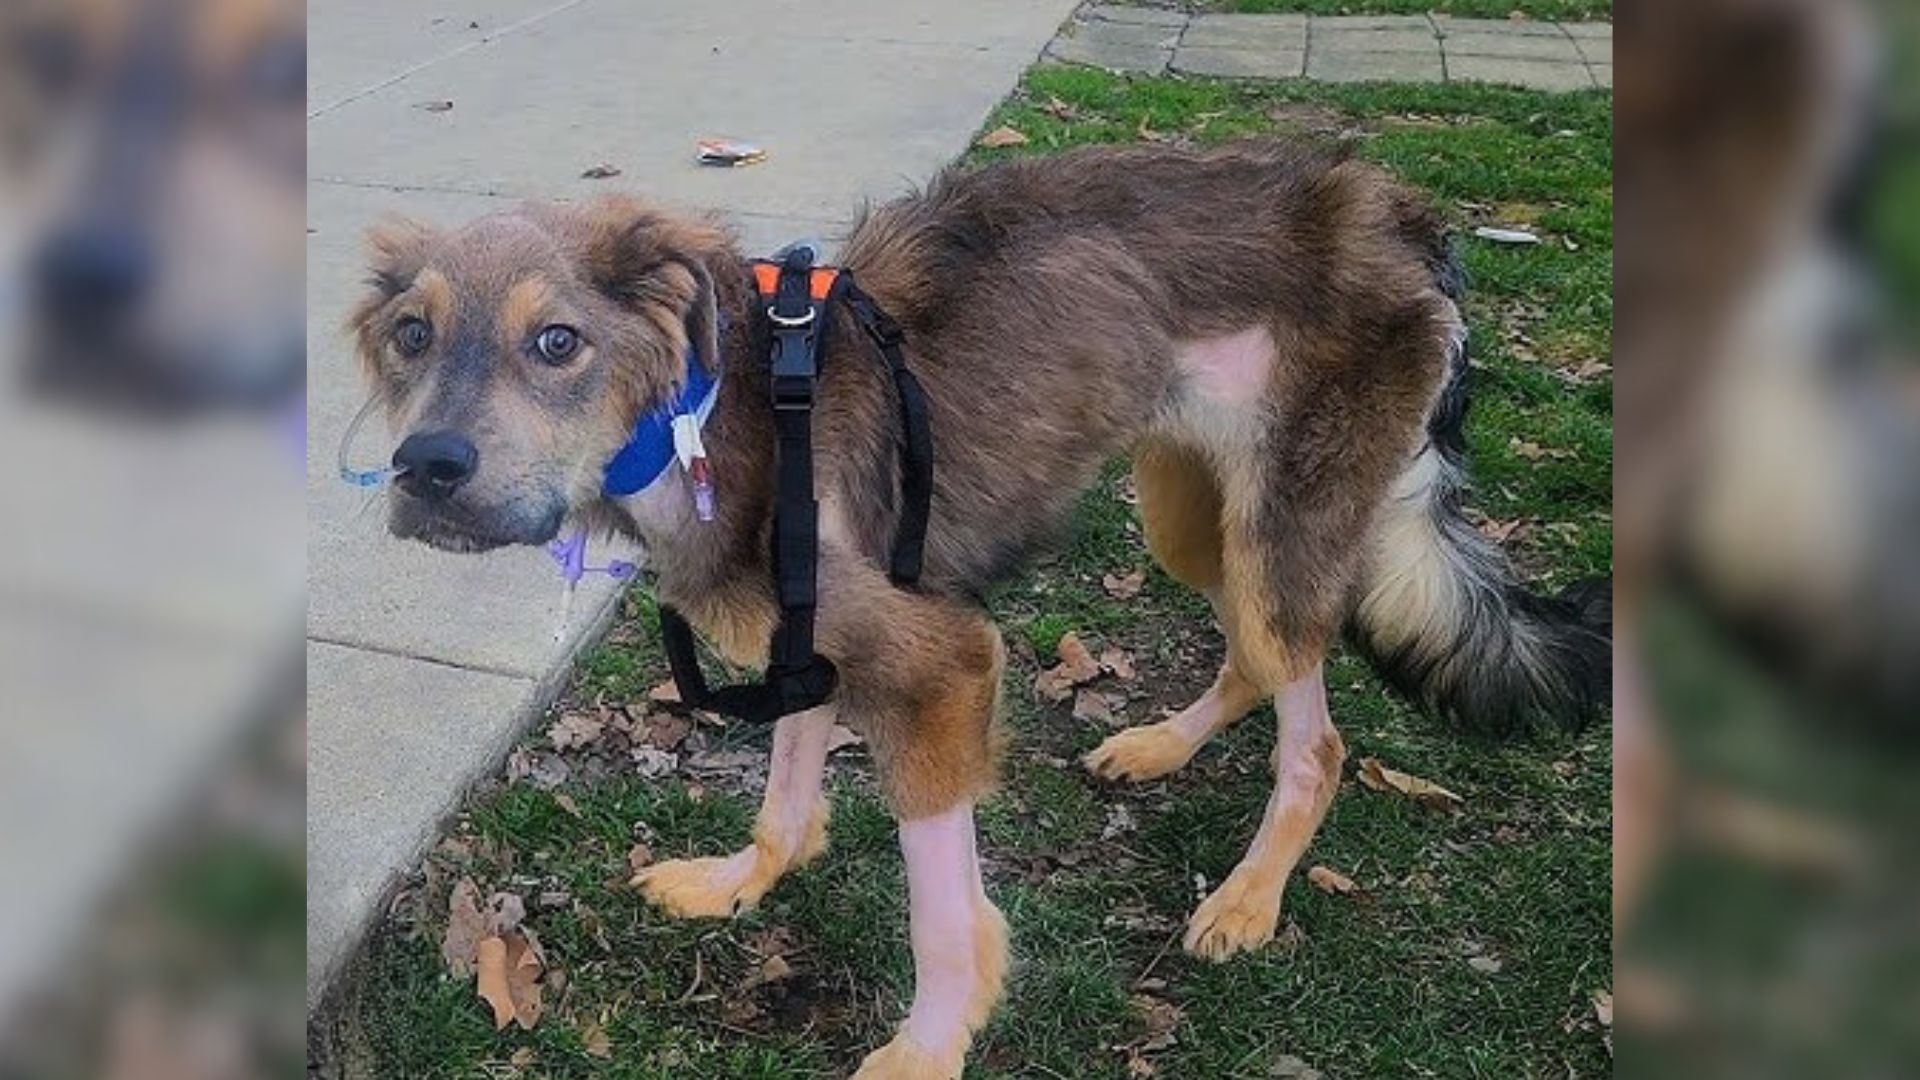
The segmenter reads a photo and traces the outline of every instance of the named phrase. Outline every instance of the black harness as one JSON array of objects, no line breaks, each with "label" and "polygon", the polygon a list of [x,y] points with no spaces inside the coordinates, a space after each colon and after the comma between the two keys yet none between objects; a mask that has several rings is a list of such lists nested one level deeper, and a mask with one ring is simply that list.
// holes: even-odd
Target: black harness
[{"label": "black harness", "polygon": [[817,605],[818,505],[814,491],[811,422],[824,340],[835,301],[842,303],[871,339],[888,366],[896,391],[902,428],[900,515],[888,573],[895,586],[910,586],[920,579],[932,488],[933,462],[927,399],[919,382],[905,364],[902,330],[843,269],[813,266],[813,250],[803,246],[789,249],[781,261],[755,260],[751,266],[771,335],[770,382],[776,432],[776,482],[772,555],[781,618],[770,639],[768,667],[761,682],[710,688],[700,666],[690,625],[678,612],[663,604],[659,610],[660,631],[671,671],[684,704],[759,724],[820,705],[832,695],[838,679],[834,664],[813,649]]}]

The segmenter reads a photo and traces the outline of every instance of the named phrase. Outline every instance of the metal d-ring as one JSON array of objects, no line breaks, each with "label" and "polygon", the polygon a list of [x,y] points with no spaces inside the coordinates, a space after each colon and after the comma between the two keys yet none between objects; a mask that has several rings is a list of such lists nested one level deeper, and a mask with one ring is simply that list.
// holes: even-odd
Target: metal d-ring
[{"label": "metal d-ring", "polygon": [[771,305],[766,310],[769,318],[777,325],[789,328],[803,327],[810,324],[814,321],[816,314],[815,310],[810,306],[804,316],[796,317],[784,317],[776,313],[775,306]]}]

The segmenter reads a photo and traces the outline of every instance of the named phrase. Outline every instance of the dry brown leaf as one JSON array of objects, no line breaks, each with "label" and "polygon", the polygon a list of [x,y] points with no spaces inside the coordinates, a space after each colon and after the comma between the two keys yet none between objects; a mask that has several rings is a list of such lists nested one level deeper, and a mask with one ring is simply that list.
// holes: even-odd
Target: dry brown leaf
[{"label": "dry brown leaf", "polygon": [[609,1060],[612,1056],[612,1045],[609,1037],[602,1026],[597,1020],[589,1019],[580,1026],[579,1032],[584,1052],[591,1056]]},{"label": "dry brown leaf", "polygon": [[1003,125],[980,136],[975,145],[986,148],[1000,148],[1026,144],[1030,141],[1026,135],[1009,125]]},{"label": "dry brown leaf", "polygon": [[1307,878],[1313,885],[1330,894],[1348,894],[1357,890],[1358,886],[1351,878],[1324,865],[1314,865],[1307,871]]},{"label": "dry brown leaf", "polygon": [[1075,107],[1054,95],[1050,95],[1043,108],[1047,112],[1060,120],[1071,120],[1076,118],[1078,114]]},{"label": "dry brown leaf", "polygon": [[1604,1027],[1611,1028],[1613,1024],[1613,1014],[1614,1010],[1613,997],[1610,991],[1595,991],[1592,996],[1595,1018]]},{"label": "dry brown leaf", "polygon": [[1359,763],[1357,778],[1363,785],[1377,791],[1395,791],[1436,809],[1456,809],[1465,802],[1461,796],[1429,780],[1387,767],[1374,757],[1365,757]]},{"label": "dry brown leaf", "polygon": [[674,751],[693,730],[693,723],[689,718],[673,713],[661,711],[648,713],[640,722],[637,734],[639,741],[648,746],[664,751]]},{"label": "dry brown leaf", "polygon": [[442,956],[448,972],[458,979],[465,980],[473,975],[478,945],[487,932],[487,919],[479,905],[480,895],[477,886],[471,878],[462,878],[452,889],[449,901],[449,924],[443,941]]},{"label": "dry brown leaf", "polygon": [[670,678],[649,689],[647,696],[649,700],[658,703],[679,703],[681,699],[676,683]]},{"label": "dry brown leaf", "polygon": [[1155,143],[1167,141],[1168,136],[1164,133],[1151,129],[1149,123],[1149,114],[1143,112],[1138,126],[1136,130],[1136,135],[1140,140]]},{"label": "dry brown leaf", "polygon": [[1072,713],[1075,720],[1096,721],[1110,725],[1116,723],[1115,710],[1118,705],[1124,703],[1125,698],[1089,689],[1083,689],[1076,692]]},{"label": "dry brown leaf", "polygon": [[606,726],[601,720],[578,713],[568,713],[560,717],[547,731],[548,738],[556,750],[584,747],[599,741]]},{"label": "dry brown leaf", "polygon": [[1109,647],[1103,651],[1098,660],[1099,666],[1124,682],[1135,679],[1136,671],[1132,654],[1126,650],[1115,647]]},{"label": "dry brown leaf", "polygon": [[555,792],[554,797],[555,801],[564,811],[577,818],[583,817],[583,813],[575,800],[568,794],[561,792]]},{"label": "dry brown leaf", "polygon": [[1122,600],[1130,599],[1139,594],[1143,587],[1146,577],[1145,570],[1136,570],[1123,575],[1104,574],[1102,581],[1103,586],[1110,596]]},{"label": "dry brown leaf", "polygon": [[537,1059],[537,1051],[532,1047],[521,1047],[509,1057],[509,1064],[519,1068],[524,1068],[533,1064]]},{"label": "dry brown leaf", "polygon": [[519,927],[525,916],[525,902],[519,895],[508,892],[498,892],[489,898],[487,906],[487,933],[494,935],[503,935]]},{"label": "dry brown leaf", "polygon": [[1488,518],[1476,526],[1481,534],[1498,543],[1506,543],[1529,527],[1529,519],[1521,518],[1504,520]]},{"label": "dry brown leaf", "polygon": [[1074,687],[1097,678],[1102,668],[1076,634],[1069,632],[1060,639],[1057,648],[1060,663],[1044,671],[1035,679],[1034,688],[1041,697],[1051,702],[1062,702],[1072,695]]},{"label": "dry brown leaf", "polygon": [[502,935],[489,936],[480,942],[477,958],[479,996],[493,1007],[497,1031],[513,1021],[529,1030],[537,1024],[544,1010],[539,982],[544,966],[537,947],[529,937],[516,930]]},{"label": "dry brown leaf", "polygon": [[1574,451],[1561,448],[1544,447],[1538,443],[1531,440],[1524,440],[1517,436],[1511,436],[1507,447],[1517,455],[1529,461],[1536,461],[1546,458],[1558,460],[1572,458],[1576,456]]},{"label": "dry brown leaf", "polygon": [[1467,963],[1469,967],[1483,974],[1497,974],[1503,969],[1503,963],[1495,957],[1484,955],[1479,955],[1468,958]]}]

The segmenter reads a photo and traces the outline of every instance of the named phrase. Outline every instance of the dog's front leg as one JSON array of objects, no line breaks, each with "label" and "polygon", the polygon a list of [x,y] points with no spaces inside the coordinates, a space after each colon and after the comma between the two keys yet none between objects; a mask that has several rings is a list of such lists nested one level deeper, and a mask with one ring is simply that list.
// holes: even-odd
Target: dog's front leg
[{"label": "dog's front leg", "polygon": [[776,723],[767,787],[750,846],[728,857],[665,861],[645,868],[632,880],[646,898],[669,914],[680,918],[727,917],[752,909],[785,872],[809,862],[825,849],[829,806],[822,792],[823,775],[835,710],[829,705],[784,717]]},{"label": "dog's front leg", "polygon": [[983,1025],[999,996],[1007,960],[1007,931],[1004,919],[986,897],[975,842],[973,806],[969,800],[934,816],[900,822],[900,842],[906,863],[910,911],[910,936],[915,968],[915,992],[909,1015],[892,1041],[866,1058],[854,1080],[943,1080],[960,1077],[973,1032]]}]

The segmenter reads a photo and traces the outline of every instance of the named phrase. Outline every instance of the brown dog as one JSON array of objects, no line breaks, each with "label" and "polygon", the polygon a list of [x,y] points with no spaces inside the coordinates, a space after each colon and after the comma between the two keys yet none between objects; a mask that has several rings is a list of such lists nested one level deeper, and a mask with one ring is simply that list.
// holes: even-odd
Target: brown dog
[{"label": "brown dog", "polygon": [[[906,329],[911,363],[930,395],[937,480],[922,586],[899,590],[883,572],[897,516],[898,430],[893,384],[846,317],[828,340],[814,435],[822,531],[818,647],[841,671],[834,701],[778,723],[770,784],[751,848],[730,858],[661,863],[639,879],[648,898],[677,915],[725,915],[755,903],[779,876],[822,850],[827,818],[819,777],[832,714],[866,737],[900,824],[910,891],[917,994],[901,1033],[863,1065],[861,1077],[958,1076],[969,1040],[1000,995],[1007,931],[981,885],[971,807],[993,784],[1003,644],[976,597],[1059,526],[1107,459],[1133,454],[1147,539],[1165,569],[1211,598],[1226,634],[1228,659],[1212,690],[1176,718],[1113,736],[1086,760],[1103,777],[1145,779],[1178,769],[1208,737],[1274,694],[1281,718],[1275,791],[1247,858],[1193,916],[1186,947],[1215,960],[1270,940],[1286,878],[1326,812],[1345,752],[1327,714],[1321,660],[1346,625],[1401,685],[1435,708],[1491,727],[1586,711],[1604,691],[1608,655],[1601,605],[1529,596],[1457,508],[1465,364],[1456,267],[1431,210],[1376,171],[1328,150],[1254,142],[1214,150],[1098,149],[941,176],[926,191],[872,211],[854,230],[841,261]],[[547,540],[570,518],[633,535],[646,545],[659,592],[734,662],[762,663],[777,611],[768,556],[773,455],[763,324],[740,256],[720,229],[615,198],[584,208],[534,206],[485,218],[449,235],[403,224],[376,231],[374,292],[352,318],[362,358],[398,433],[432,433],[456,451],[394,498],[392,530],[457,551]],[[630,499],[603,498],[601,472],[644,411],[686,379],[686,345],[710,336],[725,380],[707,434],[720,515],[701,524],[677,469]]]}]

